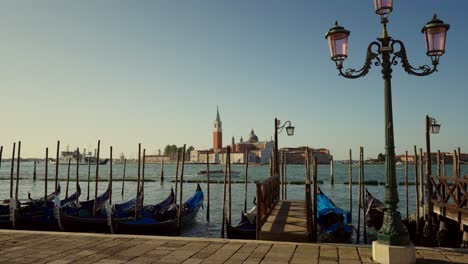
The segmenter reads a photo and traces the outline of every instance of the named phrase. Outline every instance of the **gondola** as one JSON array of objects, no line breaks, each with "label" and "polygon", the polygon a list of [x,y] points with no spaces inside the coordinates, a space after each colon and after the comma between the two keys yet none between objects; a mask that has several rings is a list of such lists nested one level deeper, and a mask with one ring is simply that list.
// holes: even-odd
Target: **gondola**
[{"label": "gondola", "polygon": [[[10,228],[14,227],[18,229],[19,228],[25,228],[22,224],[23,216],[29,215],[29,212],[36,211],[40,214],[47,212],[41,209],[46,201],[48,203],[53,201],[55,197],[57,192],[60,192],[60,186],[58,186],[58,190],[48,195],[46,199],[43,198],[39,199],[32,199],[30,193],[27,200],[21,200],[18,202],[13,204],[9,204],[11,199],[5,199],[1,205],[0,203],[0,228]],[[27,226],[31,226],[28,222]],[[15,213],[13,218],[13,212]],[[15,225],[12,224],[15,222]],[[15,205],[18,204],[18,206]]]},{"label": "gondola", "polygon": [[226,224],[227,238],[232,239],[241,239],[252,240],[256,239],[256,205],[251,210],[246,213],[242,212],[241,215],[241,220],[236,226],[232,226],[228,219],[226,219]]},{"label": "gondola", "polygon": [[0,203],[0,228],[5,229],[11,228],[12,226],[12,224],[10,216],[10,201],[8,198],[6,201],[5,199],[1,205]]},{"label": "gondola", "polygon": [[[178,207],[176,203],[176,198],[172,189],[171,192],[167,198],[161,202],[155,205],[148,205],[144,206],[140,209],[138,218],[134,216],[134,210],[128,209],[133,205],[129,200],[129,204],[124,204],[117,206],[113,206],[112,213],[110,219],[113,232],[117,233],[132,234],[172,235],[177,235],[178,231]],[[182,225],[188,224],[194,220],[197,212],[203,203],[204,195],[199,183],[195,192],[183,205],[182,214]],[[137,202],[134,199],[133,203]]]},{"label": "gondola", "polygon": [[23,204],[15,211],[14,224],[15,229],[45,230],[59,230],[57,218],[55,212],[55,208],[70,202],[71,201],[75,201],[81,194],[81,188],[77,184],[77,191],[68,197],[60,201],[60,185],[58,185],[57,191],[48,195],[46,200],[45,198],[37,199],[31,199],[29,194],[29,201]]},{"label": "gondola", "polygon": [[325,195],[319,187],[317,197],[317,213],[318,223],[320,227],[320,237],[321,241],[328,242],[344,242],[349,241],[352,235],[354,228],[350,223],[351,216],[349,212],[338,207],[334,204],[332,200]]},{"label": "gondola", "polygon": [[93,210],[95,202],[95,199],[81,202],[74,200],[75,201],[70,201],[61,206],[58,211],[58,220],[59,226],[62,231],[70,231],[93,232],[107,233],[110,231],[107,222],[106,204],[110,197],[111,193],[111,186],[109,183],[107,190],[96,199],[96,210],[93,216]]},{"label": "gondola", "polygon": [[366,200],[367,204],[366,213],[366,223],[368,227],[373,228],[376,230],[380,230],[380,227],[381,229],[383,223],[384,213],[386,209],[385,205],[379,200],[377,198],[373,197],[371,193],[366,189]]}]

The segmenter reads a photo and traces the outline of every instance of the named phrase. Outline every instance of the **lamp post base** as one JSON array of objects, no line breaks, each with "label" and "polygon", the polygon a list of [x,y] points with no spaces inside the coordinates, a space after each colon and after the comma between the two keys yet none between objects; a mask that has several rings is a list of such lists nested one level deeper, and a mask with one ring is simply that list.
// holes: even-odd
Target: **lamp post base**
[{"label": "lamp post base", "polygon": [[384,219],[382,227],[377,234],[377,241],[382,244],[385,244],[395,246],[405,246],[410,244],[409,234],[405,224],[403,223],[399,212],[397,211],[393,211],[387,210],[384,214]]},{"label": "lamp post base", "polygon": [[416,251],[414,246],[412,243],[406,246],[391,246],[386,244],[382,244],[377,241],[373,241],[372,246],[372,255],[373,261],[384,264],[412,264],[416,263]]}]

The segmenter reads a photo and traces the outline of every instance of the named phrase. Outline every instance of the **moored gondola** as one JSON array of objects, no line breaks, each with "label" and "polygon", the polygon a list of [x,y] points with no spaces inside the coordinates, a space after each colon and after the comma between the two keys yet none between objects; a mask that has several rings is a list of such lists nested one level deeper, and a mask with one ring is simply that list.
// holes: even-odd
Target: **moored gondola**
[{"label": "moored gondola", "polygon": [[373,228],[376,230],[380,230],[383,224],[384,213],[386,209],[385,205],[379,200],[376,198],[366,189],[366,199],[367,203],[366,214],[366,223],[368,227]]},{"label": "moored gondola", "polygon": [[241,239],[252,240],[256,239],[256,205],[250,211],[246,213],[242,212],[241,215],[241,220],[235,227],[230,224],[228,219],[226,219],[226,224],[227,238],[232,239]]},{"label": "moored gondola", "polygon": [[[114,233],[159,235],[177,235],[178,231],[178,206],[176,203],[176,198],[172,189],[171,192],[167,198],[161,202],[155,205],[150,205],[142,206],[137,217],[133,215],[133,210],[124,210],[130,208],[127,206],[113,206],[111,218],[110,222]],[[182,213],[182,226],[187,225],[194,220],[199,209],[203,205],[204,195],[199,184],[194,194],[183,204]]]},{"label": "moored gondola", "polygon": [[320,240],[324,242],[345,242],[349,241],[353,233],[354,228],[350,222],[351,216],[349,212],[338,207],[334,204],[332,200],[323,193],[319,187],[317,197],[317,213],[318,223],[320,227]]},{"label": "moored gondola", "polygon": [[15,229],[40,230],[57,230],[59,229],[56,212],[56,208],[69,202],[74,201],[80,196],[81,192],[79,185],[78,186],[77,191],[68,197],[60,201],[60,186],[57,191],[49,195],[45,201],[43,198],[34,200],[30,199],[27,203],[21,204],[15,213],[14,222]]},{"label": "moored gondola", "polygon": [[[59,226],[62,231],[71,231],[94,232],[109,232],[109,228],[107,224],[106,202],[109,200],[111,190],[109,185],[106,191],[97,198],[95,203],[95,199],[81,202],[74,200],[68,202],[61,206],[59,210],[58,217]],[[97,208],[94,208],[95,204]]]}]

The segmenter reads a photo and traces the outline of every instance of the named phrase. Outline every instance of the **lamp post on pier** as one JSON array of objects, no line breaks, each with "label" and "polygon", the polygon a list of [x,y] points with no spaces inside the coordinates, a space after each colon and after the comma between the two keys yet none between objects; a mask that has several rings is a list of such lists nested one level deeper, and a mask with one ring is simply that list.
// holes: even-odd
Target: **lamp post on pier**
[{"label": "lamp post on pier", "polygon": [[426,197],[427,201],[426,200],[427,206],[427,217],[425,223],[424,230],[423,234],[425,238],[429,239],[431,243],[432,238],[431,233],[432,235],[432,214],[433,208],[431,200],[433,195],[432,177],[432,164],[430,142],[430,134],[438,134],[440,130],[440,124],[433,118],[427,115],[426,114],[425,122],[426,144],[426,160],[427,158],[426,167],[426,185],[427,193]]},{"label": "lamp post on pier", "polygon": [[[348,38],[351,32],[336,23],[334,27],[329,30],[325,37],[328,41],[332,61],[336,64],[340,76],[351,79],[356,79],[365,76],[372,66],[380,66],[384,81],[385,119],[385,201],[387,209],[384,215],[384,223],[377,236],[377,244],[373,245],[373,254],[381,248],[375,249],[381,245],[396,246],[406,246],[410,245],[408,230],[402,222],[400,214],[397,210],[397,205],[399,201],[397,187],[395,164],[395,154],[392,105],[391,88],[392,66],[397,65],[399,61],[406,72],[411,75],[420,76],[426,76],[435,72],[439,63],[439,58],[444,54],[446,36],[449,26],[435,16],[421,29],[425,36],[426,54],[431,58],[432,67],[425,65],[417,67],[413,67],[408,60],[405,47],[402,41],[391,38],[387,31],[388,18],[393,9],[393,0],[374,0],[376,14],[380,16],[383,29],[382,36],[368,45],[365,63],[363,67],[359,69],[349,68],[343,71],[343,62],[347,57]],[[410,262],[413,260],[404,260]]]},{"label": "lamp post on pier", "polygon": [[279,165],[278,158],[279,154],[278,145],[278,134],[282,132],[285,127],[286,129],[287,135],[290,136],[294,135],[294,130],[295,128],[288,119],[282,126],[280,120],[279,121],[276,117],[275,120],[275,133],[274,135],[275,147],[273,155],[274,161],[274,171],[273,176],[278,176],[279,174]]}]

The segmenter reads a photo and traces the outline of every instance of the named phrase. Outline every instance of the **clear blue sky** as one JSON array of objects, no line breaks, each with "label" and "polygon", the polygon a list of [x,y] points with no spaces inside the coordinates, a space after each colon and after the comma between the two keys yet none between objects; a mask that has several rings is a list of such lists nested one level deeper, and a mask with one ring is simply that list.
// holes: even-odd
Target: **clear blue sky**
[{"label": "clear blue sky", "polygon": [[[328,48],[324,35],[336,20],[350,30],[349,57],[344,66],[362,67],[367,44],[381,35],[381,25],[373,10],[373,1],[325,0],[318,1],[250,0],[224,1],[218,0],[102,1],[16,0],[0,2],[0,72],[1,144],[6,146],[5,155],[9,155],[12,141],[22,140],[24,156],[41,157],[47,145],[54,153],[56,140],[61,139],[63,145],[87,147],[101,139],[105,151],[111,143],[116,151],[135,155],[138,142],[142,142],[151,154],[168,144],[188,144],[200,149],[212,145],[212,126],[218,104],[223,124],[225,144],[229,143],[232,136],[245,138],[253,127],[261,140],[273,136],[273,121],[276,116],[282,120],[291,120],[296,127],[295,137],[280,136],[280,146],[305,146],[329,148],[337,159],[345,159],[349,148],[357,152],[360,145],[365,147],[367,158],[384,151],[383,83],[379,69],[374,67],[367,77],[351,81],[338,76],[334,63],[330,62]],[[466,83],[468,38],[466,33],[468,1],[416,0],[409,1],[395,0],[394,12],[390,16],[389,32],[392,37],[405,41],[412,65],[431,63],[426,56],[421,28],[435,13],[451,26],[448,36],[446,55],[442,56],[439,73],[423,78],[406,75],[400,65],[394,67],[393,80],[394,115],[397,153],[412,149],[412,145],[424,146],[424,118],[426,112],[442,122],[441,133],[432,137],[433,149],[450,151],[459,146],[467,152],[468,115],[466,110],[468,91]]]}]

